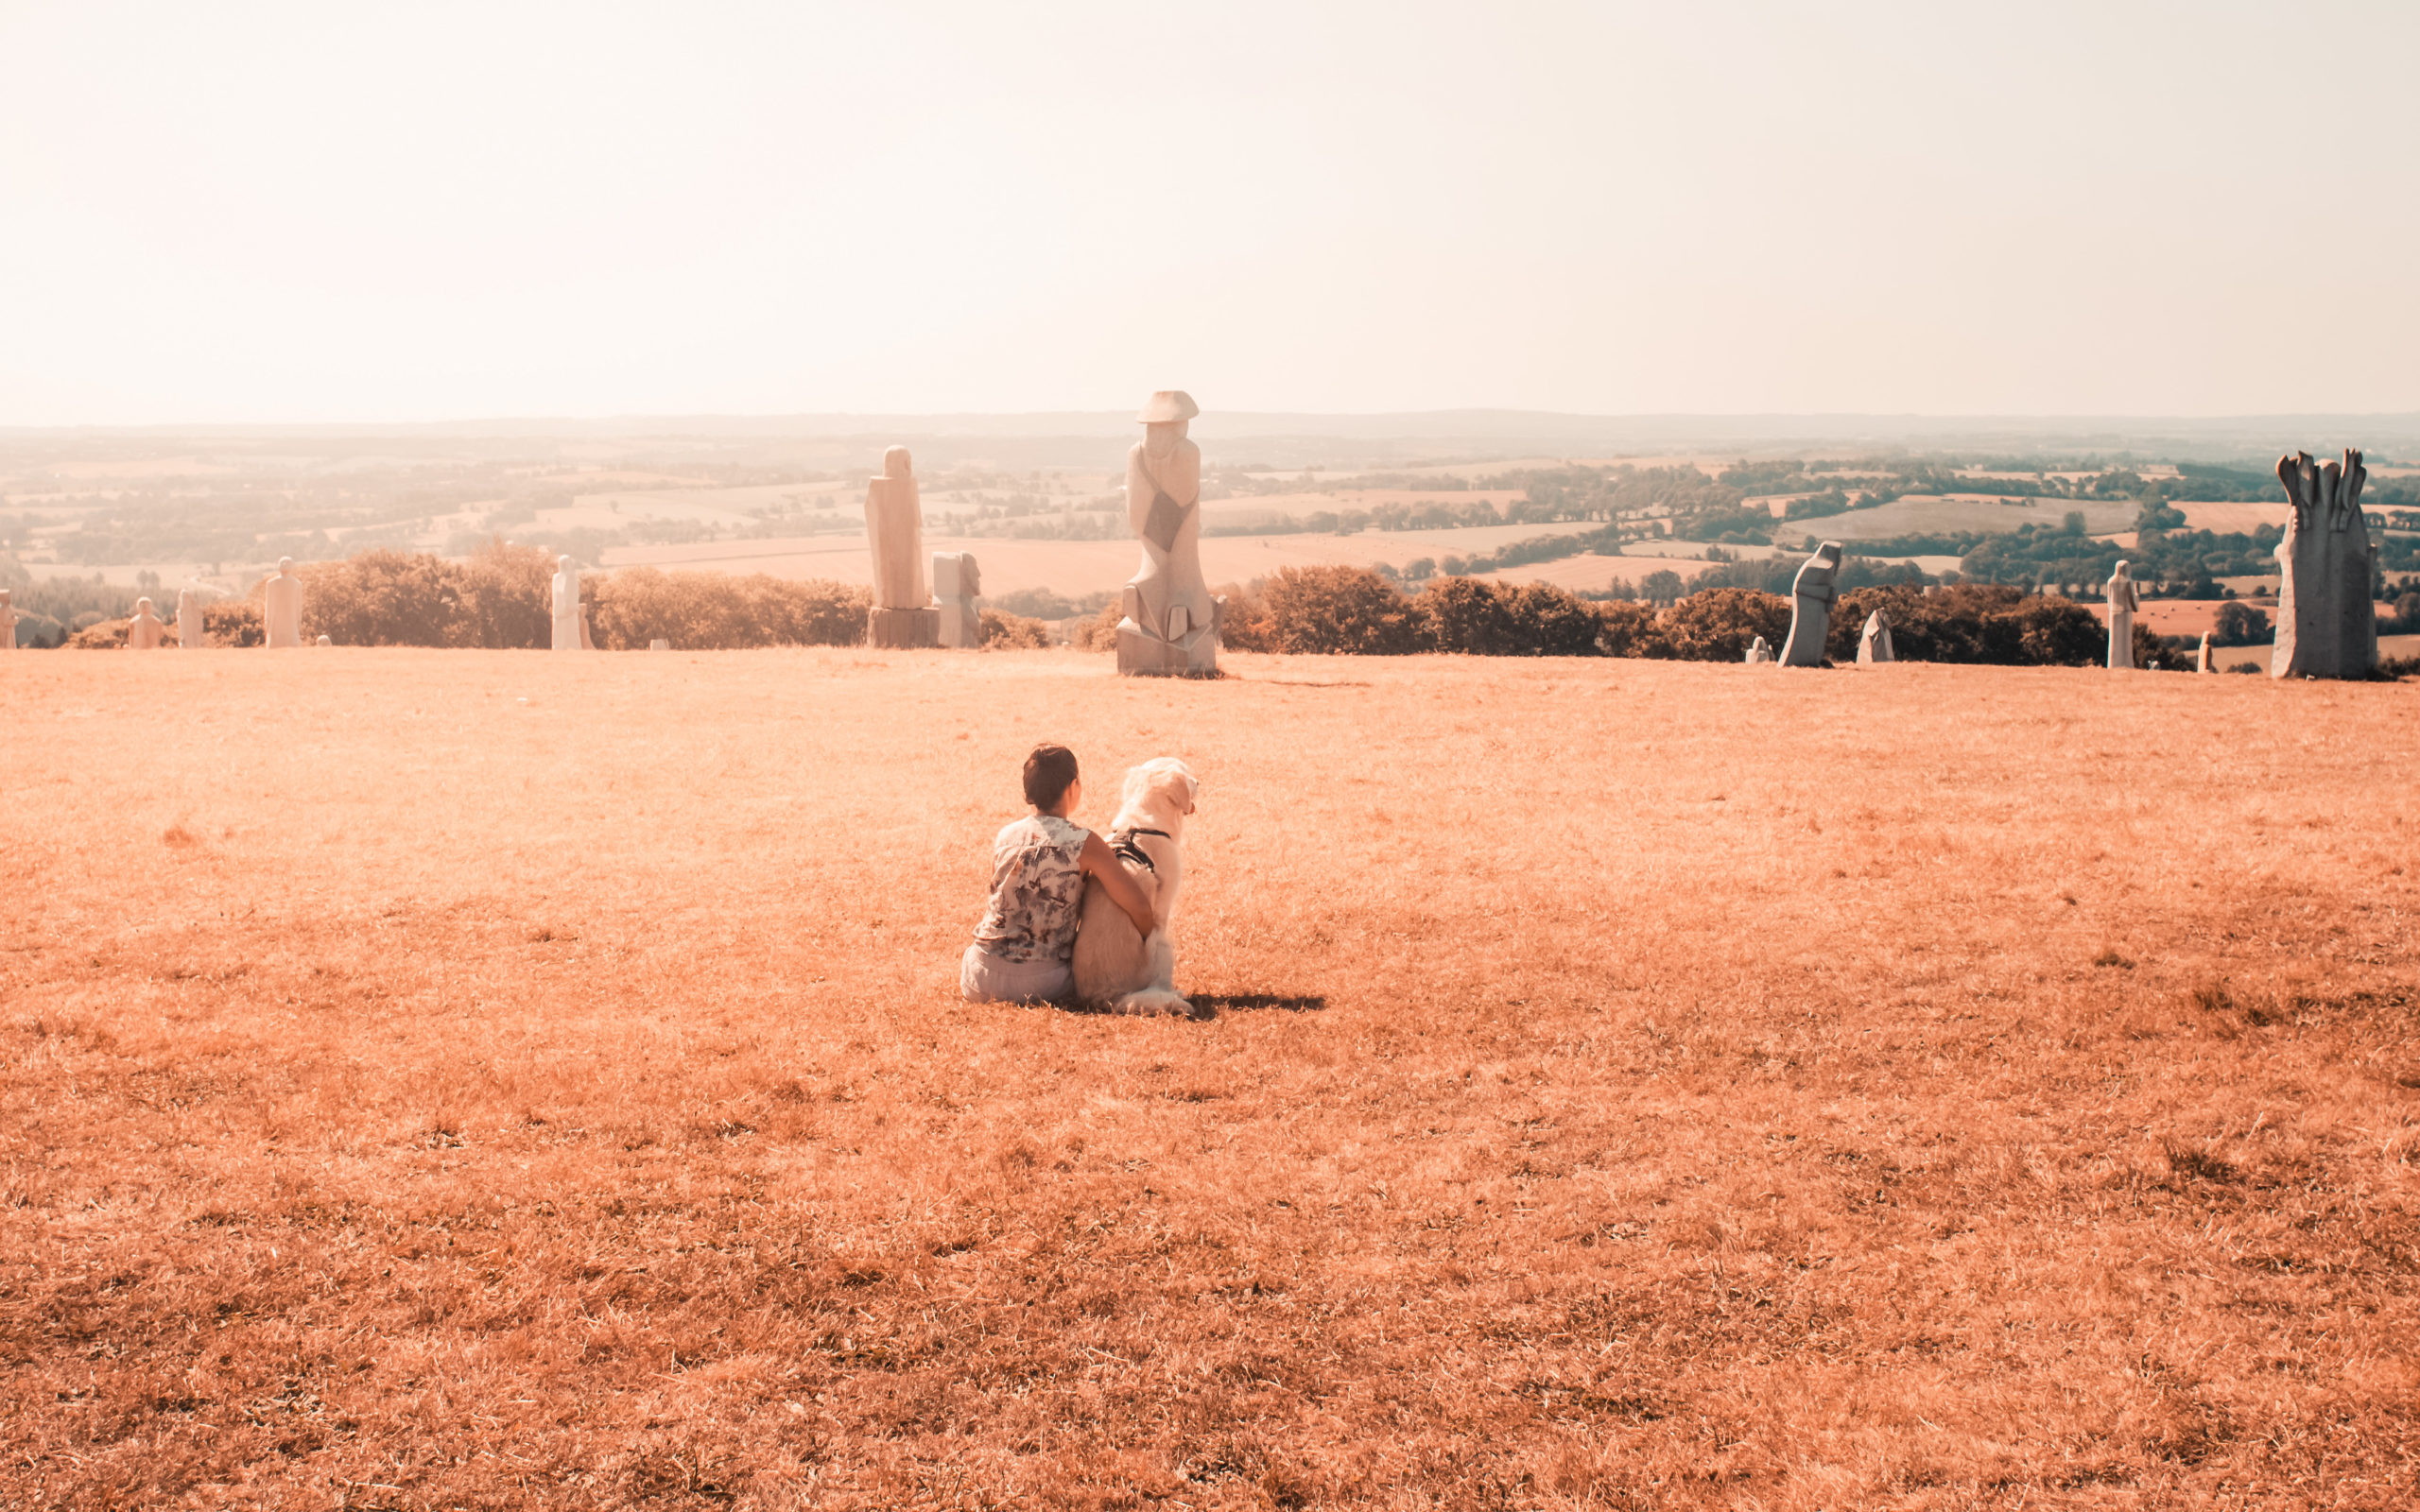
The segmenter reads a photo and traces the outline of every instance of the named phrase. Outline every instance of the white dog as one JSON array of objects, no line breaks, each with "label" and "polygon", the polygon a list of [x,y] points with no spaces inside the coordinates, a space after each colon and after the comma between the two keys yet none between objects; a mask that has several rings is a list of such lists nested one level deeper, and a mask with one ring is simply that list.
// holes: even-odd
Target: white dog
[{"label": "white dog", "polygon": [[1147,939],[1096,881],[1086,881],[1072,966],[1077,996],[1085,1003],[1106,1005],[1120,1014],[1190,1013],[1192,1005],[1174,989],[1171,921],[1184,877],[1182,836],[1184,819],[1195,811],[1201,784],[1182,761],[1162,756],[1127,771],[1120,808],[1106,839],[1134,880],[1152,895],[1156,927]]}]

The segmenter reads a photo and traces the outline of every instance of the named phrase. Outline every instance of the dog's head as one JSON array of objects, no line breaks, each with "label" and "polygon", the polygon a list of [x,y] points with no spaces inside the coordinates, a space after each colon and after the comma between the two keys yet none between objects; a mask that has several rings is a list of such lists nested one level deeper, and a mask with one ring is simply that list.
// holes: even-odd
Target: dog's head
[{"label": "dog's head", "polygon": [[1197,804],[1201,784],[1183,761],[1172,757],[1158,757],[1129,769],[1125,776],[1122,797],[1123,810],[1166,820],[1191,815]]}]

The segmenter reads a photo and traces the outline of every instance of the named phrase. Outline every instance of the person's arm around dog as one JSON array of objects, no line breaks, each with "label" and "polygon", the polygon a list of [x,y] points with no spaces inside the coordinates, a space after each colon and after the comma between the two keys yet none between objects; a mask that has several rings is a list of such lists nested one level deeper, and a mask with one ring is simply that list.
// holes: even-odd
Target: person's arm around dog
[{"label": "person's arm around dog", "polygon": [[1098,881],[1110,899],[1133,921],[1138,932],[1148,937],[1155,928],[1154,901],[1098,833],[1088,833],[1080,852],[1080,865],[1085,877]]}]

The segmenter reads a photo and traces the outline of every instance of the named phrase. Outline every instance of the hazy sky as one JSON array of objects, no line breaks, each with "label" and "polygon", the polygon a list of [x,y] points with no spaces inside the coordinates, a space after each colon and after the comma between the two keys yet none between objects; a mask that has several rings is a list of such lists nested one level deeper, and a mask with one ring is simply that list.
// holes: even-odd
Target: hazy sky
[{"label": "hazy sky", "polygon": [[2420,111],[2410,94],[2418,4],[0,4],[0,424],[1128,407],[1152,387],[1184,387],[1210,408],[1371,411],[1494,405],[1588,412],[2224,413],[2420,410]]}]

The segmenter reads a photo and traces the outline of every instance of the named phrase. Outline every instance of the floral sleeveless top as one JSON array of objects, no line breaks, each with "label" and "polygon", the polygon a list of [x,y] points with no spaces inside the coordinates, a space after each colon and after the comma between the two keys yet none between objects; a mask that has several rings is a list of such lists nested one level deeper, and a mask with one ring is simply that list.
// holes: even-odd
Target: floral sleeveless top
[{"label": "floral sleeveless top", "polygon": [[1008,824],[995,835],[994,882],[987,908],[974,938],[988,953],[1010,962],[1068,961],[1071,957],[1080,920],[1084,879],[1078,859],[1090,832],[1061,817],[1038,815]]}]

